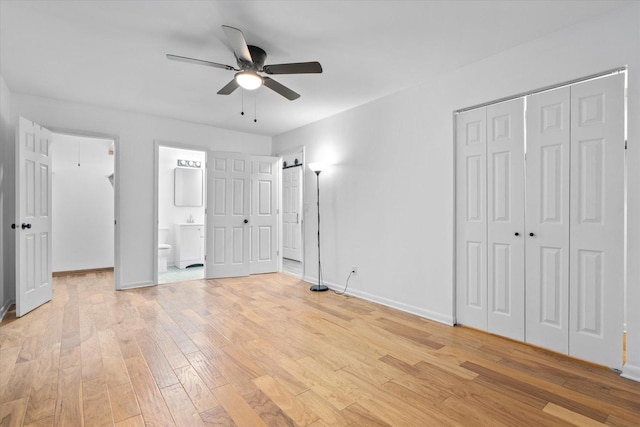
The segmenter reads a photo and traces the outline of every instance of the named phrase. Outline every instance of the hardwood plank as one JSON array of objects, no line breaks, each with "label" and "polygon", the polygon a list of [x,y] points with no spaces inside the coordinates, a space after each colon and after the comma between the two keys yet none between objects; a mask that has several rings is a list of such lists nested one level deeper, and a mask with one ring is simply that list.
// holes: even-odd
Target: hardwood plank
[{"label": "hardwood plank", "polygon": [[28,362],[16,363],[14,366],[10,377],[6,384],[6,387],[0,398],[0,403],[4,403],[28,397],[31,389],[31,385],[34,378],[35,367],[37,363],[36,361],[26,361]]},{"label": "hardwood plank", "polygon": [[174,424],[166,404],[143,357],[137,356],[125,360],[133,388],[135,392],[141,412],[146,423],[161,426],[173,426]]},{"label": "hardwood plank", "polygon": [[260,390],[256,388],[255,390],[242,396],[245,401],[253,410],[267,425],[274,426],[289,426],[293,427],[297,425],[294,421],[265,394]]},{"label": "hardwood plank", "polygon": [[200,415],[183,388],[181,384],[176,384],[165,387],[160,390],[172,416],[175,423],[179,426],[204,426],[204,422],[201,418]]},{"label": "hardwood plank", "polygon": [[21,398],[0,404],[0,425],[8,427],[19,427],[23,425],[24,418],[27,407],[27,403],[28,397]]},{"label": "hardwood plank", "polygon": [[12,372],[15,367],[16,361],[21,348],[22,347],[0,347],[0,399],[6,389],[8,382],[12,375]]},{"label": "hardwood plank", "polygon": [[141,414],[136,416],[132,417],[115,423],[114,426],[117,427],[145,427],[145,424],[144,419]]},{"label": "hardwood plank", "polygon": [[200,414],[203,420],[207,426],[223,426],[232,427],[236,425],[232,418],[227,413],[222,406],[217,406]]},{"label": "hardwood plank", "polygon": [[229,384],[216,388],[213,392],[216,398],[220,401],[221,405],[237,425],[242,426],[265,426],[267,425],[246,402],[230,384]]},{"label": "hardwood plank", "polygon": [[84,422],[84,426],[94,426],[113,425],[113,420],[110,401],[105,377],[98,377],[90,380],[84,381],[82,385]]},{"label": "hardwood plank", "polygon": [[84,418],[83,414],[82,387],[82,373],[80,363],[70,367],[61,368],[59,376],[55,417],[55,425],[73,425],[78,423]]},{"label": "hardwood plank", "polygon": [[256,385],[281,409],[298,425],[306,425],[316,421],[319,417],[302,402],[289,392],[273,378],[269,376],[263,376],[253,380]]},{"label": "hardwood plank", "polygon": [[543,411],[567,422],[571,424],[580,426],[589,427],[601,426],[606,425],[590,418],[554,404],[555,403],[548,403],[543,410]]},{"label": "hardwood plank", "polygon": [[191,365],[208,388],[212,390],[228,383],[227,379],[222,374],[212,362],[199,352],[187,354],[187,357]]},{"label": "hardwood plank", "polygon": [[198,375],[193,367],[189,365],[175,370],[175,372],[182,386],[188,395],[198,412],[202,413],[219,406],[219,402],[217,400],[209,390],[203,381]]},{"label": "hardwood plank", "polygon": [[108,390],[113,419],[115,423],[134,418],[141,414],[133,387],[130,382],[128,382],[115,386],[109,386]]},{"label": "hardwood plank", "polygon": [[179,383],[179,382],[173,370],[161,351],[152,339],[145,333],[142,331],[136,334],[136,341],[147,365],[154,378],[158,388],[162,388]]},{"label": "hardwood plank", "polygon": [[55,417],[58,392],[58,377],[57,372],[53,375],[39,376],[37,381],[33,383],[27,407],[25,418],[25,424],[32,423],[41,419]]}]

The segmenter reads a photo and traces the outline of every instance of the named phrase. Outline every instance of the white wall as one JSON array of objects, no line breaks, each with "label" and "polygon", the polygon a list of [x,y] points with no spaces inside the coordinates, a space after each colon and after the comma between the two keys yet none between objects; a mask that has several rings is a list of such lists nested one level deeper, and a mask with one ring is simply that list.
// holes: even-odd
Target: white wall
[{"label": "white wall", "polygon": [[[158,225],[159,229],[167,229],[167,243],[173,247],[168,255],[169,265],[174,265],[174,261],[173,254],[175,253],[174,224],[179,223],[185,223],[190,216],[193,216],[194,223],[201,224],[205,224],[204,211],[204,205],[199,207],[187,207],[175,206],[174,199],[175,194],[174,187],[174,171],[177,166],[177,159],[200,161],[204,179],[205,152],[167,147],[159,146],[158,190]],[[205,188],[203,183],[203,193]]]},{"label": "white wall", "polygon": [[114,156],[108,153],[113,140],[80,137],[54,133],[52,141],[52,268],[55,272],[114,267],[114,189],[107,177],[114,169]]},{"label": "white wall", "polygon": [[11,123],[15,124],[20,115],[53,130],[69,130],[74,132],[101,133],[116,138],[116,189],[120,185],[120,195],[115,204],[120,206],[120,217],[116,219],[118,223],[116,232],[120,237],[120,271],[116,271],[116,281],[121,288],[149,285],[153,283],[153,260],[157,253],[153,240],[154,231],[157,225],[153,224],[154,140],[177,141],[210,149],[268,155],[271,151],[271,138],[262,136],[225,130],[203,125],[147,115],[103,108],[22,94],[13,93],[11,99]]},{"label": "white wall", "polygon": [[[434,77],[421,86],[379,100],[274,138],[274,155],[285,153],[304,142],[307,163],[329,158],[337,163],[320,177],[323,257],[323,274],[328,282],[342,287],[352,265],[358,265],[358,275],[351,279],[350,288],[354,294],[448,323],[454,323],[454,184],[453,111],[462,108],[562,82],[625,65],[629,66],[629,217],[628,360],[624,374],[640,380],[640,262],[640,121],[633,119],[640,117],[640,3],[635,3],[604,16],[569,28],[461,68],[453,73]],[[306,259],[305,276],[313,283],[317,274],[315,207],[315,176],[305,167],[307,223],[305,234]]]},{"label": "white wall", "polygon": [[15,270],[10,268],[4,268],[14,263],[14,234],[10,228],[14,214],[10,209],[12,204],[7,202],[13,199],[14,188],[13,179],[14,164],[13,160],[14,144],[13,130],[10,120],[10,112],[11,94],[4,80],[0,74],[0,319],[2,318],[15,298],[15,290],[13,286]]}]

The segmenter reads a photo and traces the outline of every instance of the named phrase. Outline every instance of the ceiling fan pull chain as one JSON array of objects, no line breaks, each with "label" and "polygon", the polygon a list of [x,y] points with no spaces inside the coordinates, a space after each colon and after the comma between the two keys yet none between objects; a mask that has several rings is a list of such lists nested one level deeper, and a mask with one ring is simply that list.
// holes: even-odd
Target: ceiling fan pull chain
[{"label": "ceiling fan pull chain", "polygon": [[257,123],[257,93],[255,93],[254,96],[254,123]]},{"label": "ceiling fan pull chain", "polygon": [[244,90],[241,90],[241,114],[243,117],[244,113]]}]

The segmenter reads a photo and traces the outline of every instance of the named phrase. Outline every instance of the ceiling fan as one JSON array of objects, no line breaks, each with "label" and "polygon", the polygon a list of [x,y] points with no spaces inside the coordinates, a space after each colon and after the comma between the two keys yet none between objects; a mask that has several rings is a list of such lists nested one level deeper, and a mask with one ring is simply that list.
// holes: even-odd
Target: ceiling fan
[{"label": "ceiling fan", "polygon": [[322,73],[322,65],[318,62],[310,62],[264,65],[267,54],[264,50],[256,46],[247,45],[242,30],[224,25],[222,27],[235,55],[238,68],[228,65],[171,54],[165,55],[168,59],[236,71],[235,78],[218,91],[218,95],[229,95],[239,87],[249,90],[254,90],[263,85],[290,100],[295,100],[301,96],[296,92],[267,76],[260,76],[259,72],[271,75],[280,74]]}]

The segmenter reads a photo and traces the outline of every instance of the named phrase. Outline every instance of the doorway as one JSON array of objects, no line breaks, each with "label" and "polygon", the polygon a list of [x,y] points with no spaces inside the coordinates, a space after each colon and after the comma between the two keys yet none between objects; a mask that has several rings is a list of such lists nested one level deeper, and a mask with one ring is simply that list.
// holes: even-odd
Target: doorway
[{"label": "doorway", "polygon": [[205,278],[205,212],[206,152],[185,146],[167,145],[163,143],[157,147],[156,225],[157,252],[155,273],[156,273],[155,283],[170,283]]},{"label": "doorway", "polygon": [[[114,268],[114,286],[117,290],[120,284],[119,233],[116,226],[119,213],[118,148],[118,138],[109,135],[79,131],[71,131],[45,127],[19,116],[16,131],[16,221],[12,226],[17,232],[15,243],[16,265],[16,316],[20,317],[52,299],[53,295],[52,273],[54,269],[53,230],[53,219],[55,215],[59,221],[57,252],[55,270],[62,271],[93,270],[97,268]],[[91,223],[95,213],[90,212],[85,200],[72,200],[74,193],[86,194],[86,186],[97,185],[107,201],[106,213],[100,224]],[[108,247],[107,252],[91,252],[89,258],[83,259],[78,255],[91,240],[76,228],[76,222],[84,228],[89,227],[89,234],[107,234],[106,244],[103,237],[101,242]],[[84,175],[66,180],[77,186],[70,190],[65,184],[57,196],[53,194],[53,181],[64,184],[65,178],[80,173]],[[58,140],[58,173],[56,179],[53,174],[54,134]],[[65,229],[64,222],[70,215],[74,218],[72,230]],[[75,169],[63,167],[71,161],[75,162]],[[58,205],[54,214],[53,202],[55,198]],[[83,161],[85,166],[101,165],[97,167],[83,168]],[[67,211],[70,206],[76,207],[74,211]],[[61,251],[71,249],[66,255]],[[64,155],[70,151],[76,155]],[[65,243],[63,238],[70,238]],[[111,255],[107,254],[111,247]]]},{"label": "doorway", "polygon": [[282,272],[301,278],[304,276],[304,211],[303,207],[304,157],[304,151],[302,147],[282,156],[282,217]]},{"label": "doorway", "polygon": [[52,270],[54,274],[91,270],[109,270],[114,268],[115,253],[114,206],[114,165],[115,143],[113,139],[82,136],[53,132],[51,148],[52,190]]}]

